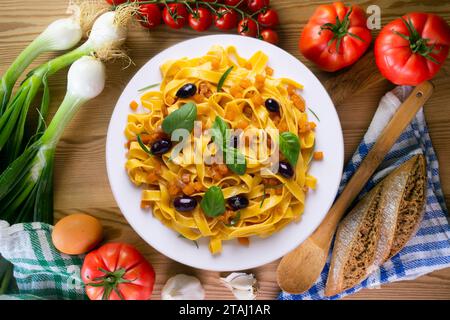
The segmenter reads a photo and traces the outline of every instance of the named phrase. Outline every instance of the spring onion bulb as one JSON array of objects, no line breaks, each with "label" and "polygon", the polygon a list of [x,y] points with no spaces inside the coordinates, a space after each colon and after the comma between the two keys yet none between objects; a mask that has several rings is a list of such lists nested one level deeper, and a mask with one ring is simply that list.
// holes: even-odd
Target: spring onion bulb
[{"label": "spring onion bulb", "polygon": [[83,32],[79,22],[72,17],[60,19],[53,22],[23,50],[4,74],[1,79],[0,88],[0,116],[4,112],[10,97],[13,88],[17,80],[29,65],[42,53],[50,51],[58,51],[70,49],[78,43],[82,38]]},{"label": "spring onion bulb", "polygon": [[57,112],[42,136],[27,148],[22,155],[12,162],[0,176],[0,220],[5,220],[12,224],[19,222],[38,221],[49,223],[53,223],[53,187],[52,187],[54,155],[57,144],[65,128],[81,106],[101,93],[105,83],[105,69],[102,62],[92,56],[84,56],[75,62],[69,69],[66,95]]},{"label": "spring onion bulb", "polygon": [[48,86],[48,77],[60,70],[70,65],[82,56],[94,55],[100,51],[102,60],[108,60],[108,53],[113,54],[118,50],[125,40],[127,35],[127,24],[128,20],[123,17],[126,12],[116,11],[114,12],[110,11],[99,16],[94,23],[88,39],[85,43],[70,52],[49,61],[38,67],[31,72],[22,84],[8,105],[5,112],[0,118],[0,152],[5,146],[6,152],[6,164],[10,163],[19,156],[23,149],[23,140],[25,123],[29,108],[42,85],[43,87],[43,94],[39,111],[40,119],[39,117],[36,133],[32,140],[35,141],[42,133],[45,127],[45,119],[48,111],[50,96],[50,92]]}]

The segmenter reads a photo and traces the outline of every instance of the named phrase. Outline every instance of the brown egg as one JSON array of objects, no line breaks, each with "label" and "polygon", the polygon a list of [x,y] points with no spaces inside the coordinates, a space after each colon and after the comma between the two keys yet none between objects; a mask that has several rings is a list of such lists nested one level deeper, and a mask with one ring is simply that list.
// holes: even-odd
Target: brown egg
[{"label": "brown egg", "polygon": [[96,247],[102,239],[103,235],[103,229],[99,220],[87,214],[77,213],[65,217],[55,224],[52,234],[52,240],[55,247],[61,252],[72,255],[85,253]]}]

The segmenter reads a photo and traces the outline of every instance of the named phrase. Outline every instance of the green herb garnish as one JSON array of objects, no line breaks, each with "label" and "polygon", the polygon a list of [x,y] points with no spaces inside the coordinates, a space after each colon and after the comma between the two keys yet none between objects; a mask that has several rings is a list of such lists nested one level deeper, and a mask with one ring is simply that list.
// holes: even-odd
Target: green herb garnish
[{"label": "green herb garnish", "polygon": [[263,184],[263,197],[260,204],[260,208],[262,208],[262,206],[266,198],[267,198],[266,189],[278,189],[284,186],[285,185],[281,183],[277,185],[269,185]]},{"label": "green herb garnish", "polygon": [[169,114],[162,122],[162,127],[164,132],[170,135],[177,129],[185,129],[192,133],[194,127],[194,123],[197,117],[197,108],[195,104],[191,102],[188,102],[178,109]]},{"label": "green herb garnish", "polygon": [[211,133],[214,141],[217,145],[222,150],[226,165],[230,170],[239,175],[245,174],[246,168],[246,160],[244,155],[237,149],[228,145],[227,141],[229,140],[228,129],[228,125],[220,116],[216,116],[214,123],[211,129]]},{"label": "green herb garnish", "polygon": [[232,71],[233,67],[234,66],[232,66],[228,68],[221,77],[218,83],[217,88],[217,92],[219,92],[221,91],[225,81],[231,71]]},{"label": "green herb garnish", "polygon": [[187,238],[181,234],[178,235],[179,238],[183,238],[185,239],[193,242],[197,248],[198,250],[199,248],[199,246],[197,241],[195,240],[191,240]]},{"label": "green herb garnish", "polygon": [[142,88],[137,90],[139,91],[137,92],[141,92],[146,90],[151,89],[160,85],[160,83],[156,83]]},{"label": "green herb garnish", "polygon": [[290,132],[282,132],[279,136],[279,145],[281,153],[284,155],[291,165],[295,167],[295,166],[297,162],[300,151],[300,142],[297,136],[294,134]]},{"label": "green herb garnish", "polygon": [[227,147],[224,154],[225,156],[227,166],[230,170],[239,175],[244,175],[246,171],[246,160],[244,155],[237,149],[233,147]]},{"label": "green herb garnish", "polygon": [[236,225],[240,219],[241,215],[240,211],[238,211],[235,216],[231,221],[229,224],[225,224],[226,226],[231,227]]},{"label": "green herb garnish", "polygon": [[225,200],[221,188],[217,186],[211,186],[205,193],[203,198],[200,203],[200,206],[205,214],[210,217],[217,217],[223,214],[226,210],[225,205]]},{"label": "green herb garnish", "polygon": [[140,146],[147,154],[152,155],[151,151],[148,148],[143,142],[141,138],[140,134],[137,134],[137,141]]},{"label": "green herb garnish", "polygon": [[266,186],[264,183],[263,188],[263,194],[262,199],[260,205],[260,207],[261,209],[266,198]]},{"label": "green herb garnish", "polygon": [[310,108],[308,106],[308,109],[315,117],[318,121],[319,123],[320,121],[320,120],[316,113]]},{"label": "green herb garnish", "polygon": [[229,129],[228,125],[221,117],[217,116],[216,117],[211,129],[211,134],[214,141],[222,150],[226,148],[226,142],[227,130]]}]

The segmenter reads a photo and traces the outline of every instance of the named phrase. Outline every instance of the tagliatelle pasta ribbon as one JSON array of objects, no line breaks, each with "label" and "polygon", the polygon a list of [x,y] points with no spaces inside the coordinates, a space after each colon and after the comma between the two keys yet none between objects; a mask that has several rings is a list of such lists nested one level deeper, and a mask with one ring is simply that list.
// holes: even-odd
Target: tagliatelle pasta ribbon
[{"label": "tagliatelle pasta ribbon", "polygon": [[[159,90],[146,92],[141,97],[141,104],[145,109],[145,113],[133,113],[129,115],[125,130],[129,145],[125,167],[132,183],[143,188],[141,202],[151,207],[154,216],[165,225],[191,240],[209,236],[210,250],[214,255],[222,250],[222,242],[236,238],[256,236],[267,237],[300,218],[304,208],[306,190],[316,188],[316,179],[307,173],[314,150],[315,134],[313,129],[307,131],[308,118],[306,113],[294,105],[287,88],[302,89],[302,85],[290,79],[273,77],[267,71],[268,56],[259,50],[249,60],[241,57],[234,46],[227,47],[213,46],[205,56],[168,61],[161,66],[162,80]],[[264,143],[278,140],[277,130],[291,132],[299,137],[301,149],[295,168],[295,176],[290,180],[268,170],[272,156],[279,152],[271,146],[265,156],[245,142],[239,146],[239,151],[247,158],[247,169],[245,175],[237,175],[230,171],[217,179],[215,169],[203,158],[217,156],[220,150],[213,142],[205,129],[209,129],[217,116],[221,116],[231,129],[257,130],[266,132]],[[192,133],[187,146],[181,153],[173,154],[174,149],[160,157],[150,155],[144,151],[136,140],[136,136],[160,132],[163,118],[190,100],[197,104],[197,120],[201,121],[203,132],[199,138]],[[227,213],[218,217],[207,217],[199,206],[190,212],[178,212],[172,205],[174,194],[188,192],[200,200],[206,190],[213,185],[220,186],[225,199],[238,195],[245,195],[249,202],[248,207],[232,214],[233,222],[227,221]],[[196,96],[185,99],[177,98],[176,93],[179,88],[188,83],[194,83],[198,89]],[[279,114],[275,115],[267,110],[262,102],[269,98],[277,100],[280,106]],[[232,65],[233,68],[224,82],[221,92],[217,92],[217,85],[221,77]],[[272,185],[266,185],[267,178],[272,181]],[[262,85],[258,79],[265,79]]]}]

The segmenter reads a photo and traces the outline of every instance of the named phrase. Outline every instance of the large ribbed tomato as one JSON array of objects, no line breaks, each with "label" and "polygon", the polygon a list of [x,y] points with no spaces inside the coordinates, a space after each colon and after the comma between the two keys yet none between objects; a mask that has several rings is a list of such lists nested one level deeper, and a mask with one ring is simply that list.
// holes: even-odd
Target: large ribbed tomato
[{"label": "large ribbed tomato", "polygon": [[395,84],[412,85],[416,85],[426,80],[430,79],[438,72],[445,60],[449,52],[450,38],[450,27],[442,18],[436,15],[427,13],[410,13],[387,24],[381,31],[375,43],[375,56],[377,65],[380,71],[384,76]]},{"label": "large ribbed tomato", "polygon": [[91,300],[149,300],[153,290],[155,274],[153,268],[137,250],[130,245],[122,243],[108,243],[91,252],[86,256],[82,267],[81,274],[82,279],[86,286],[86,293]]},{"label": "large ribbed tomato", "polygon": [[366,25],[366,17],[365,13],[359,6],[345,7],[342,2],[334,2],[336,3],[325,5],[320,5],[316,10],[304,28],[299,41],[299,47],[301,52],[305,57],[313,62],[320,68],[326,71],[335,71],[353,64],[362,56],[369,46],[372,38],[370,31]]}]

